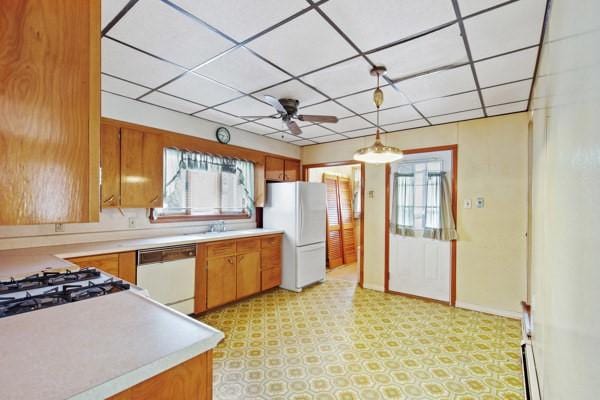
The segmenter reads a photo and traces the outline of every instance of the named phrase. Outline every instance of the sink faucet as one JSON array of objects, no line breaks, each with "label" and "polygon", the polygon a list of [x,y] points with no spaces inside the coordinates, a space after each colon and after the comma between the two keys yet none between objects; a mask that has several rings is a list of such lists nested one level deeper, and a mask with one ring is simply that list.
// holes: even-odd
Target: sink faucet
[{"label": "sink faucet", "polygon": [[209,232],[213,233],[216,232],[225,232],[226,228],[225,223],[225,221],[223,220],[212,223],[213,224],[209,225]]}]

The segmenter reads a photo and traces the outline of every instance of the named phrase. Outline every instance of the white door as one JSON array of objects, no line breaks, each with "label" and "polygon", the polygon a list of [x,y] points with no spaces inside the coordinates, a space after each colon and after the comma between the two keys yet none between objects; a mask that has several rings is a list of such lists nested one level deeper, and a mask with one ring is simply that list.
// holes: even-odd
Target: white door
[{"label": "white door", "polygon": [[394,179],[399,179],[399,192],[401,211],[395,214],[404,214],[396,220],[401,225],[405,226],[413,232],[414,236],[389,233],[389,290],[449,302],[450,298],[451,254],[451,242],[424,238],[422,233],[427,226],[431,226],[432,220],[438,205],[426,191],[433,189],[428,184],[428,176],[444,170],[451,188],[452,186],[452,151],[440,151],[442,152],[420,153],[406,155],[402,160],[391,165],[390,188],[390,211],[393,206]]},{"label": "white door", "polygon": [[324,241],[319,243],[296,248],[296,267],[296,279],[297,287],[300,288],[312,283],[325,279],[326,269],[326,262],[325,245]]},{"label": "white door", "polygon": [[303,246],[316,243],[325,242],[326,232],[326,186],[322,183],[311,183],[299,182],[297,185],[297,222],[296,226],[297,232],[297,246]]}]

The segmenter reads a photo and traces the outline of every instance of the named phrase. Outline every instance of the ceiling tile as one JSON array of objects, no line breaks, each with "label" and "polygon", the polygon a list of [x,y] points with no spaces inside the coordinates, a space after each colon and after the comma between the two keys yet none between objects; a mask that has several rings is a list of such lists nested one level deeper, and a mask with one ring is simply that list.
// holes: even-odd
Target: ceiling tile
[{"label": "ceiling tile", "polygon": [[149,89],[144,87],[102,74],[101,77],[101,89],[106,91],[125,96],[132,98],[136,98],[149,91]]},{"label": "ceiling tile", "polygon": [[467,111],[429,118],[430,122],[433,124],[440,124],[452,122],[472,119],[479,118],[483,117],[484,115],[481,109],[475,110]]},{"label": "ceiling tile", "polygon": [[290,143],[296,145],[300,146],[311,145],[316,143],[310,140],[300,140],[298,141],[294,141]]},{"label": "ceiling tile", "polygon": [[160,0],[145,0],[137,3],[110,31],[109,36],[113,37],[131,45],[188,68],[195,66],[213,57],[234,45],[234,43],[213,32],[198,22],[176,10]]},{"label": "ceiling tile", "polygon": [[[373,91],[368,91],[341,98],[335,99],[339,102],[359,114],[370,112],[376,110],[376,107],[373,100]],[[382,107],[385,108],[389,108],[407,104],[408,101],[404,95],[390,86],[386,86],[381,88],[384,94],[384,101]]]},{"label": "ceiling tile", "polygon": [[519,0],[491,11],[466,19],[464,23],[472,54],[474,60],[529,46],[539,43],[545,8],[546,0]]},{"label": "ceiling tile", "polygon": [[230,126],[245,122],[245,120],[232,116],[214,109],[209,109],[202,111],[195,114],[196,116],[219,123],[224,124]]},{"label": "ceiling tile", "polygon": [[175,97],[157,92],[153,92],[148,95],[141,98],[142,101],[150,103],[174,110],[189,114],[199,111],[207,107],[192,103]]},{"label": "ceiling tile", "polygon": [[260,115],[269,116],[275,114],[275,110],[271,106],[261,102],[249,96],[245,96],[245,97],[231,101],[222,105],[216,107],[217,109],[240,117],[245,116],[255,116]]},{"label": "ceiling tile", "polygon": [[281,98],[294,99],[299,100],[300,104],[310,105],[316,103],[326,100],[326,98],[306,85],[296,80],[295,79],[254,94],[252,95],[262,100],[265,95],[270,95],[279,99]]},{"label": "ceiling tile", "polygon": [[171,0],[171,1],[215,28],[240,42],[260,32],[281,21],[287,17],[308,6],[304,0],[271,0],[249,1],[197,0]]},{"label": "ceiling tile", "polygon": [[[413,120],[419,118],[420,116],[414,109],[411,105],[398,107],[379,111],[379,119],[380,125],[382,125],[406,121]],[[377,112],[371,112],[373,113],[363,114],[363,116],[375,124],[377,123]]]},{"label": "ceiling tile", "polygon": [[316,72],[302,77],[302,80],[317,88],[328,95],[333,98],[376,87],[376,79],[369,74],[371,67],[361,56],[356,58]]},{"label": "ceiling tile", "polygon": [[187,73],[176,80],[161,88],[160,91],[203,104],[210,106],[222,103],[243,95],[236,91],[193,73]]},{"label": "ceiling tile", "polygon": [[101,7],[101,28],[104,29],[108,23],[110,23],[115,16],[122,10],[129,1],[130,0],[102,0]]},{"label": "ceiling tile", "polygon": [[322,136],[331,135],[333,132],[328,129],[323,127],[324,126],[316,125],[310,125],[312,126],[307,126],[302,128],[302,134],[299,135],[299,137],[307,139]]},{"label": "ceiling tile", "polygon": [[277,28],[249,43],[247,46],[294,75],[298,75],[352,56],[357,53],[350,46],[317,12],[313,10]]},{"label": "ceiling tile", "polygon": [[377,128],[373,127],[372,128],[362,129],[352,131],[344,132],[344,136],[346,136],[352,138],[368,136],[372,136],[376,134],[376,129]]},{"label": "ceiling tile", "polygon": [[343,136],[338,134],[333,134],[327,136],[317,137],[310,140],[312,140],[318,143],[323,143],[347,139]]},{"label": "ceiling tile", "polygon": [[468,58],[462,38],[458,26],[455,24],[451,26],[410,41],[369,55],[369,57],[376,65],[386,65],[388,72],[388,76],[393,79],[397,79],[409,76],[452,64],[458,64],[468,62]]},{"label": "ceiling tile", "polygon": [[236,128],[242,129],[245,130],[262,135],[274,133],[277,130],[252,122],[248,122],[236,126]]},{"label": "ceiling tile", "polygon": [[296,141],[298,140],[298,136],[297,136],[282,132],[279,132],[271,134],[264,136],[274,139],[287,142]]},{"label": "ceiling tile", "polygon": [[486,106],[519,101],[528,99],[531,86],[532,80],[523,81],[494,87],[482,90],[482,95]]},{"label": "ceiling tile", "polygon": [[481,103],[478,95],[476,91],[462,94],[439,98],[414,104],[426,117],[469,110],[481,107]]},{"label": "ceiling tile", "polygon": [[247,93],[252,92],[288,79],[289,76],[254,55],[245,48],[239,48],[194,71],[200,74],[207,76],[217,81]]},{"label": "ceiling tile", "polygon": [[489,116],[497,115],[516,112],[526,111],[527,109],[528,101],[523,101],[519,102],[500,105],[496,106],[486,107],[486,111]]},{"label": "ceiling tile", "polygon": [[260,123],[260,124],[268,126],[278,131],[287,129],[287,126],[283,123],[282,119],[278,117],[279,118],[268,118],[258,119],[254,121]]},{"label": "ceiling tile", "polygon": [[344,132],[346,131],[360,129],[373,126],[369,122],[358,116],[353,116],[355,117],[351,117],[340,119],[337,123],[333,124],[328,124],[328,127],[332,130],[336,132]]},{"label": "ceiling tile", "polygon": [[102,52],[101,56],[102,72],[119,77],[150,87],[156,87],[186,71],[173,65],[127,47],[107,38],[103,38],[101,42]]},{"label": "ceiling tile", "polygon": [[533,48],[521,51],[475,63],[475,66],[479,82],[481,87],[485,87],[499,84],[533,77],[537,57],[538,47]]},{"label": "ceiling tile", "polygon": [[459,6],[461,12],[461,16],[465,17],[476,12],[492,7],[501,3],[505,2],[507,0],[458,0]]},{"label": "ceiling tile", "polygon": [[453,20],[455,16],[451,1],[427,0],[414,1],[374,0],[369,1],[359,0],[330,0],[320,7],[350,38],[361,50],[365,51],[415,34]]},{"label": "ceiling tile", "polygon": [[346,117],[352,115],[352,112],[332,101],[329,101],[310,106],[304,107],[300,104],[299,114],[320,115],[332,115],[341,118]]},{"label": "ceiling tile", "polygon": [[399,82],[396,84],[405,95],[414,102],[422,100],[435,98],[476,89],[470,66],[464,66],[462,67],[445,70]]},{"label": "ceiling tile", "polygon": [[402,130],[411,129],[430,125],[425,120],[421,118],[416,120],[398,123],[381,126],[385,131],[390,132],[398,131]]}]

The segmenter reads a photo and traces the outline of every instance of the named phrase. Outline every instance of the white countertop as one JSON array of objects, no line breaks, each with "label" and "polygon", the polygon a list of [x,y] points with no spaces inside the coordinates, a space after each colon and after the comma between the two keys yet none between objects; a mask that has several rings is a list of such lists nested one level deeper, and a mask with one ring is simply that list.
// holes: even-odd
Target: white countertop
[{"label": "white countertop", "polygon": [[[0,319],[0,358],[4,367],[0,373],[1,399],[26,399],[31,400],[74,399],[81,400],[105,398],[120,392],[157,374],[215,347],[224,336],[221,332],[130,290]],[[0,276],[11,276],[37,272],[46,268],[64,267],[56,257],[65,258],[130,251],[159,247],[283,233],[279,230],[261,229],[235,231],[76,244],[0,251]]]}]

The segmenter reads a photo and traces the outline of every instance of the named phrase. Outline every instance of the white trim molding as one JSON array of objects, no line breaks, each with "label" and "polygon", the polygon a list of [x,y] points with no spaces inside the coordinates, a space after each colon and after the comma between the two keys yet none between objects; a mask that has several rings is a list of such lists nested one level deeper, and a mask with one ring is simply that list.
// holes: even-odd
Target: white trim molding
[{"label": "white trim molding", "polygon": [[522,313],[515,311],[501,310],[483,306],[456,301],[456,307],[474,311],[490,314],[496,315],[513,319],[518,319],[519,321],[522,317]]}]

